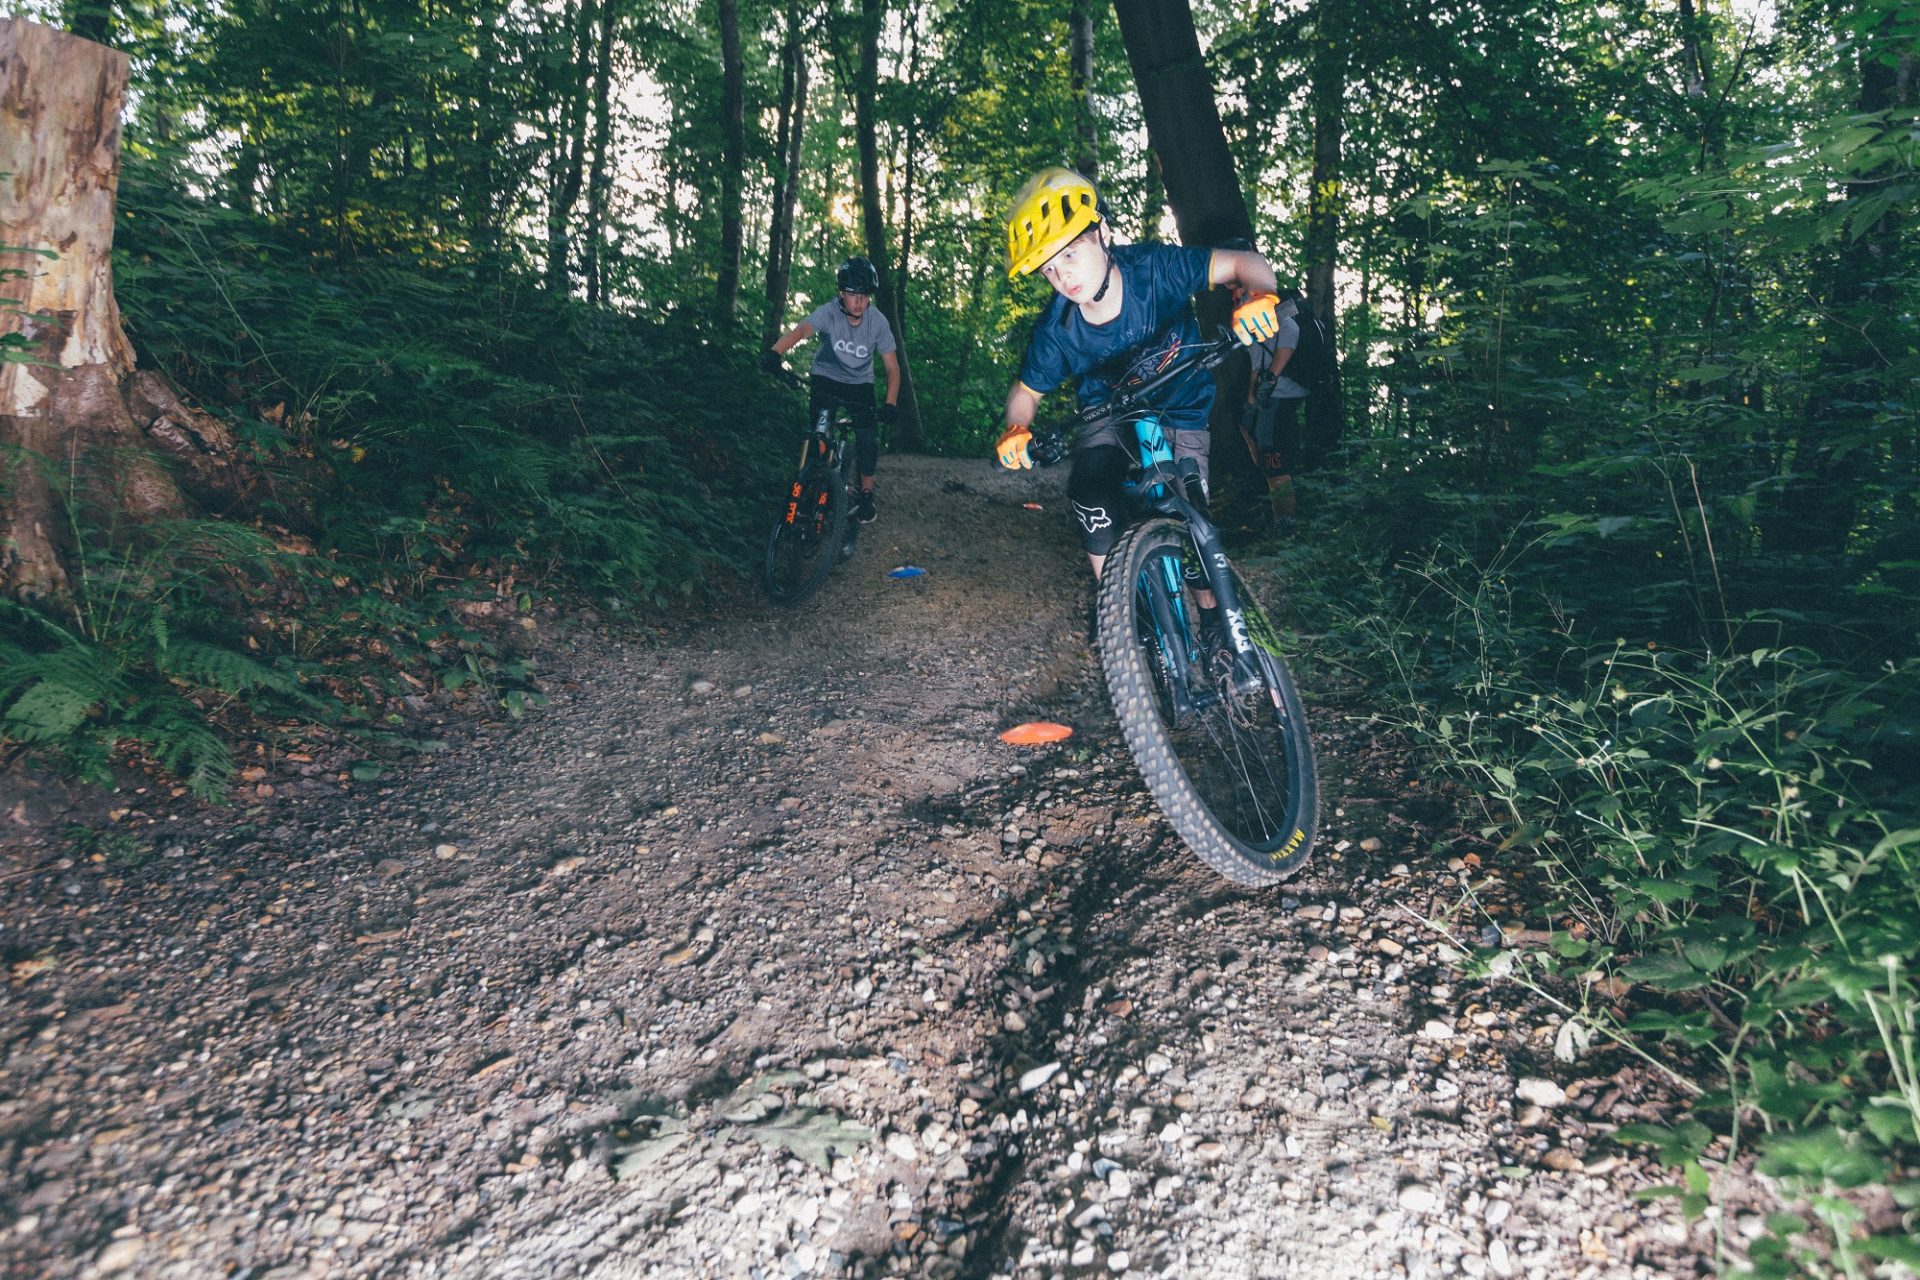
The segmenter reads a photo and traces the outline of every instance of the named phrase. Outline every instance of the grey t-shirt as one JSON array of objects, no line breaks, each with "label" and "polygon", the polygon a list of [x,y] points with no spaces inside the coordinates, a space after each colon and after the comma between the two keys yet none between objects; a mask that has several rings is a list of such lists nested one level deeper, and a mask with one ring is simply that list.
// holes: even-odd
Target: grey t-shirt
[{"label": "grey t-shirt", "polygon": [[850,324],[836,296],[814,310],[805,320],[821,339],[811,367],[811,373],[839,382],[851,384],[870,384],[874,382],[874,356],[897,350],[889,322],[876,306],[869,305],[859,325]]},{"label": "grey t-shirt", "polygon": [[1298,306],[1290,297],[1281,301],[1276,309],[1278,328],[1276,334],[1254,345],[1251,354],[1256,363],[1259,398],[1263,403],[1271,400],[1305,398],[1309,390],[1284,373],[1276,377],[1270,373],[1272,361],[1281,349],[1295,350],[1299,343]]}]

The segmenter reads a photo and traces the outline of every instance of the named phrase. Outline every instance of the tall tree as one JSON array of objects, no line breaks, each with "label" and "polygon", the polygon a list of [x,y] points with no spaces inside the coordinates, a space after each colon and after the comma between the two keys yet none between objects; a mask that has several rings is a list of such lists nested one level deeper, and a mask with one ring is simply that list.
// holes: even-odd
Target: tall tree
[{"label": "tall tree", "polygon": [[1070,51],[1070,72],[1074,111],[1074,168],[1090,179],[1098,177],[1098,143],[1097,120],[1093,99],[1094,23],[1092,0],[1073,0],[1069,15]]},{"label": "tall tree", "polygon": [[[879,72],[879,37],[885,10],[885,0],[861,0],[858,61],[855,78],[856,127],[860,168],[860,195],[867,255],[877,267],[880,297],[889,297],[891,276],[880,182],[876,106]],[[913,452],[924,448],[924,438],[906,350],[901,335],[897,316],[888,316],[896,343],[901,382],[898,400],[899,417],[895,444]]]},{"label": "tall tree", "polygon": [[1212,246],[1235,237],[1252,239],[1253,231],[1214,97],[1211,77],[1201,53],[1188,0],[1113,0],[1151,141],[1183,244]]},{"label": "tall tree", "polygon": [[809,62],[804,43],[800,0],[788,0],[786,15],[786,37],[782,47],[782,78],[776,130],[775,187],[769,225],[765,282],[766,306],[762,329],[762,347],[770,346],[783,326],[791,274],[795,205],[798,193],[805,131]]},{"label": "tall tree", "polygon": [[[560,36],[568,53],[557,74],[560,91],[554,114],[556,122],[551,141],[548,188],[546,281],[550,292],[565,293],[570,285],[570,229],[574,209],[583,185],[593,59],[588,53],[596,46],[592,37],[594,8],[590,0],[582,0],[577,6],[569,0]],[[604,7],[613,0],[600,0]]]},{"label": "tall tree", "polygon": [[611,87],[616,5],[613,0],[603,0],[599,10],[593,93],[594,101],[592,155],[587,187],[588,207],[583,264],[588,302],[600,302],[604,296],[605,282],[603,258],[603,242],[606,235],[614,132],[611,103]]},{"label": "tall tree", "polygon": [[737,0],[717,0],[722,52],[722,136],[720,222],[720,258],[717,275],[716,311],[722,326],[730,322],[738,299],[741,266],[743,179],[745,140],[744,103],[744,76]]},{"label": "tall tree", "polygon": [[[1312,166],[1309,184],[1309,205],[1304,251],[1309,305],[1325,325],[1329,340],[1338,348],[1334,279],[1340,232],[1340,213],[1344,197],[1341,164],[1350,26],[1348,7],[1354,0],[1318,0],[1310,78],[1312,121]],[[1339,386],[1337,376],[1307,401],[1302,432],[1302,462],[1309,470],[1324,460],[1340,440],[1342,416],[1339,409]]]}]

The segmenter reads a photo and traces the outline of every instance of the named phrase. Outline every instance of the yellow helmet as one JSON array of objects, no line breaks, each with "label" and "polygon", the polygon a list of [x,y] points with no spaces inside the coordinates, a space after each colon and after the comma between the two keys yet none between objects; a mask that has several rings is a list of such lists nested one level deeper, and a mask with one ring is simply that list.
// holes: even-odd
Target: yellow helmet
[{"label": "yellow helmet", "polygon": [[1043,169],[1030,178],[1015,197],[1008,219],[1009,277],[1031,273],[1089,227],[1101,221],[1096,192],[1090,180],[1067,168],[1054,166]]}]

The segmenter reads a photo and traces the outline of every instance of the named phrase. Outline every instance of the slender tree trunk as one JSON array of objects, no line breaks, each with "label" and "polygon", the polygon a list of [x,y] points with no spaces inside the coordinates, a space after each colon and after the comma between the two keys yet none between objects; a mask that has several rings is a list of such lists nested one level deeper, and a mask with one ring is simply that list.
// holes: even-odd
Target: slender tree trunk
[{"label": "slender tree trunk", "polygon": [[184,405],[156,374],[137,372],[113,295],[111,265],[121,117],[128,80],[128,59],[117,51],[20,19],[0,19],[0,155],[0,292],[15,302],[0,302],[0,336],[18,335],[31,362],[0,362],[0,592],[19,599],[70,601],[68,512],[103,521],[116,513],[144,520],[181,512],[185,506],[180,484],[204,499],[235,497],[248,483],[225,425]]},{"label": "slender tree trunk", "polygon": [[794,232],[794,208],[800,185],[802,148],[805,130],[809,64],[802,37],[802,18],[799,0],[788,0],[788,38],[783,50],[783,84],[776,191],[768,244],[766,286],[767,304],[762,333],[762,347],[770,346],[782,328],[790,281]]},{"label": "slender tree trunk", "polygon": [[1141,214],[1140,241],[1144,243],[1158,242],[1161,237],[1161,228],[1166,208],[1165,182],[1158,154],[1150,145],[1145,154],[1145,169]]},{"label": "slender tree trunk", "polygon": [[1073,0],[1069,16],[1071,89],[1074,102],[1075,126],[1074,168],[1091,180],[1098,177],[1098,135],[1092,87],[1093,83],[1094,20],[1091,0]]},{"label": "slender tree trunk", "polygon": [[582,3],[577,10],[570,5],[567,11],[568,46],[573,55],[564,74],[567,78],[552,159],[554,170],[549,179],[546,280],[548,291],[565,295],[570,283],[569,255],[571,218],[584,182],[586,138],[591,60],[585,55],[592,46],[591,34],[594,12],[591,3]]},{"label": "slender tree trunk", "polygon": [[[1350,24],[1347,6],[1354,0],[1319,0],[1314,59],[1310,69],[1310,98],[1313,115],[1313,156],[1308,217],[1304,248],[1309,304],[1325,326],[1329,342],[1338,350],[1334,276],[1340,238],[1340,209],[1343,196],[1342,149]],[[1343,430],[1338,371],[1309,399],[1303,411],[1302,458],[1308,470],[1322,463],[1337,445]]]},{"label": "slender tree trunk", "polygon": [[[879,297],[889,297],[890,271],[880,190],[876,117],[880,31],[886,0],[861,0],[861,16],[859,62],[856,72],[856,128],[860,160],[860,194],[867,251],[879,274]],[[924,441],[907,353],[902,342],[897,317],[890,315],[901,373],[901,385],[898,398],[899,418],[894,444],[910,452],[924,449]]]},{"label": "slender tree trunk", "polygon": [[1113,0],[1142,106],[1151,145],[1159,159],[1169,201],[1184,245],[1216,245],[1236,236],[1251,239],[1253,232],[1213,94],[1210,76],[1200,51],[1188,0]]},{"label": "slender tree trunk", "polygon": [[744,103],[744,77],[737,0],[717,0],[722,54],[722,106],[723,150],[721,168],[720,230],[721,241],[716,293],[716,314],[723,327],[731,322],[739,293],[742,237],[742,172],[745,144]]},{"label": "slender tree trunk", "polygon": [[599,14],[594,91],[594,119],[591,168],[588,179],[588,224],[586,230],[583,266],[588,302],[600,303],[605,294],[603,254],[611,186],[610,169],[613,132],[610,98],[615,20],[614,0],[603,0]]},{"label": "slender tree trunk", "polygon": [[[901,195],[900,268],[896,275],[893,299],[895,328],[900,340],[904,342],[908,329],[907,301],[914,241],[914,221],[920,115],[917,103],[906,120],[904,171]],[[906,20],[907,58],[907,85],[917,86],[919,82],[920,35],[922,8],[917,2],[908,12]]]}]

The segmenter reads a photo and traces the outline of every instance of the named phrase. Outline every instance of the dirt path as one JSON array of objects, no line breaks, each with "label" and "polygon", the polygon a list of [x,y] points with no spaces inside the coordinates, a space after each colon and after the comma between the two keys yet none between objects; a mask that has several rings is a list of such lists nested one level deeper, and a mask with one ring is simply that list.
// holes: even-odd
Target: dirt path
[{"label": "dirt path", "polygon": [[[1341,707],[1315,706],[1328,801],[1321,852],[1293,883],[1243,892],[1212,876],[1168,834],[1121,748],[1085,638],[1090,584],[1065,523],[1061,476],[1008,476],[969,462],[889,458],[879,522],[814,602],[784,615],[759,605],[667,648],[624,648],[581,619],[552,624],[551,708],[511,727],[459,730],[453,746],[384,786],[291,776],[260,819],[189,821],[142,867],[58,866],[0,884],[0,939],[13,971],[0,1003],[0,1265],[8,1276],[1067,1276],[1626,1276],[1694,1274],[1707,1244],[1667,1207],[1629,1199],[1647,1174],[1611,1155],[1603,1133],[1636,1113],[1633,1077],[1553,1060],[1556,1023],[1537,1008],[1459,979],[1419,919],[1450,912],[1465,893],[1442,848],[1453,818]],[[1077,726],[1063,746],[1017,753],[993,735],[1039,714]]]}]

